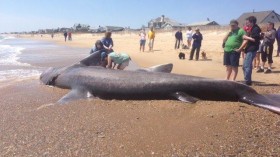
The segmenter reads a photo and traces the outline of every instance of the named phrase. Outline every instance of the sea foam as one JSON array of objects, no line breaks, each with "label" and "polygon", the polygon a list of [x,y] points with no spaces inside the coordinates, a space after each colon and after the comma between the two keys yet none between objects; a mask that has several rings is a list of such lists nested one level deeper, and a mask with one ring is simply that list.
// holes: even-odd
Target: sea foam
[{"label": "sea foam", "polygon": [[16,47],[9,45],[0,45],[0,65],[11,65],[26,66],[30,66],[30,64],[24,63],[19,62],[18,59],[19,61],[19,55],[23,52],[21,51],[25,49],[22,47]]}]

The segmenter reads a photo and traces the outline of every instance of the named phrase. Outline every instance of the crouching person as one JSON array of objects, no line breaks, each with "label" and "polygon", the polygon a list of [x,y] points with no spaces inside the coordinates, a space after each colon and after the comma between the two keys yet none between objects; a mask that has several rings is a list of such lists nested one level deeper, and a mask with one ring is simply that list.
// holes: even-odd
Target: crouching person
[{"label": "crouching person", "polygon": [[[126,68],[129,64],[130,56],[128,54],[124,53],[119,53],[113,52],[109,54],[108,55],[107,59],[108,61],[107,68],[113,69],[117,64],[117,69],[122,70]],[[114,62],[114,67],[113,65]]]}]

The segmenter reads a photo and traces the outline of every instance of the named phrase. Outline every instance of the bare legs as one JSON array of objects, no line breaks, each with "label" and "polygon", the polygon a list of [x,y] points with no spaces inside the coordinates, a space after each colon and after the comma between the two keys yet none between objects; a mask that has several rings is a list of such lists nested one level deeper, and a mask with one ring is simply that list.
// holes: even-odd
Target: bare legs
[{"label": "bare legs", "polygon": [[191,40],[189,39],[187,40],[188,48],[192,47],[191,46]]},{"label": "bare legs", "polygon": [[226,66],[226,74],[227,72],[226,80],[230,80],[231,75],[233,72],[233,79],[231,80],[235,81],[238,73],[238,67]]},{"label": "bare legs", "polygon": [[149,51],[153,51],[154,39],[150,39],[149,42]]},{"label": "bare legs", "polygon": [[145,45],[140,45],[140,53],[141,51],[144,52],[145,50]]}]

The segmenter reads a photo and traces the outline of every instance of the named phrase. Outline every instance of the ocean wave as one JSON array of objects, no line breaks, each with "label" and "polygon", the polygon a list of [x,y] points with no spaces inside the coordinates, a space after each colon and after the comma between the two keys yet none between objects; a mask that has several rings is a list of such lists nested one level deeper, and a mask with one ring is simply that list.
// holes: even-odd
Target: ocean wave
[{"label": "ocean wave", "polygon": [[0,71],[0,82],[3,81],[14,81],[18,80],[17,81],[29,79],[34,78],[38,78],[40,76],[41,72],[37,70],[31,69],[14,69],[12,70],[8,70]]},{"label": "ocean wave", "polygon": [[15,37],[14,36],[2,35],[0,37],[0,42],[5,41],[3,40],[15,39]]},{"label": "ocean wave", "polygon": [[20,59],[19,55],[21,54],[24,49],[23,47],[15,47],[8,45],[0,45],[0,65],[11,65],[26,66],[30,66],[30,64],[24,63],[19,62],[18,60]]}]

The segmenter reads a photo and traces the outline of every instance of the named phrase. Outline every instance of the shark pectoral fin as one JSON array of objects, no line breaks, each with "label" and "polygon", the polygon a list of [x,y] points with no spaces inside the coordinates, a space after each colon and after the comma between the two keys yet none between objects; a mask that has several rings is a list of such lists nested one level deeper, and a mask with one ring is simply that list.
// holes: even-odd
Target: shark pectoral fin
[{"label": "shark pectoral fin", "polygon": [[73,101],[81,99],[83,99],[91,97],[91,96],[90,92],[84,89],[72,89],[69,93],[62,97],[57,103],[60,104],[65,104],[70,102]]},{"label": "shark pectoral fin", "polygon": [[154,72],[158,72],[169,73],[171,72],[173,68],[173,64],[171,63],[167,64],[164,64],[151,67],[150,68],[140,69],[141,71]]},{"label": "shark pectoral fin", "polygon": [[194,103],[198,101],[199,99],[196,98],[186,94],[187,93],[181,92],[175,92],[177,93],[173,93],[171,96],[183,102],[192,103]]}]

